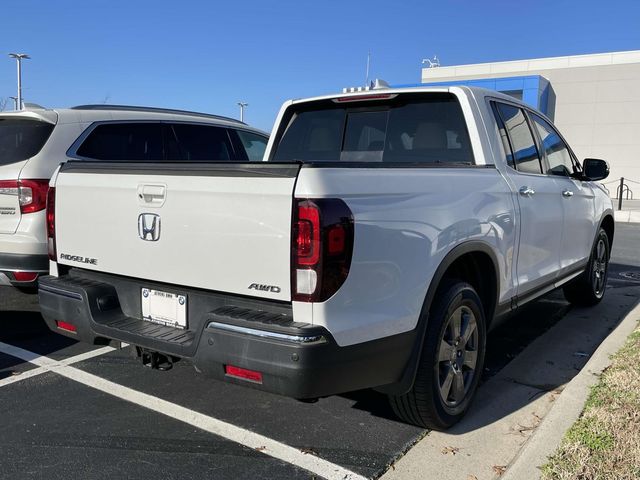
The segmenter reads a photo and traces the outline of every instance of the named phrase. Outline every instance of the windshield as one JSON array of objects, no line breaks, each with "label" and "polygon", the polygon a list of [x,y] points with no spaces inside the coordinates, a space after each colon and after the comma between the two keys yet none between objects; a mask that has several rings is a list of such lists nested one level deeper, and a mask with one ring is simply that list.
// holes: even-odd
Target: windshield
[{"label": "windshield", "polygon": [[38,153],[45,144],[53,129],[54,125],[44,122],[26,119],[8,118],[0,118],[0,165],[5,165],[25,160],[32,157]]},{"label": "windshield", "polygon": [[271,160],[282,162],[303,161],[307,162],[384,163],[434,164],[447,163],[473,164],[473,155],[462,110],[456,97],[447,93],[402,94],[390,99],[339,104],[330,101],[320,101],[291,107],[284,118],[276,138],[277,146]]}]

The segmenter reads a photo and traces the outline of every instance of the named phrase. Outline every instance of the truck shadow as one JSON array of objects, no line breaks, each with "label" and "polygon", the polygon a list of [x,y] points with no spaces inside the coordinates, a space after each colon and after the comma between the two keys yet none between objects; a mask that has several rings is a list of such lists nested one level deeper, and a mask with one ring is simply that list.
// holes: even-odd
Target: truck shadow
[{"label": "truck shadow", "polygon": [[[21,348],[40,355],[48,355],[67,348],[78,342],[54,333],[49,330],[39,312],[29,312],[9,310],[0,310],[0,342]],[[0,352],[0,380],[14,375],[24,370],[28,362]]]},{"label": "truck shadow", "polygon": [[[630,311],[640,303],[640,276],[638,281],[630,280],[620,274],[631,271],[640,271],[638,267],[612,264],[610,278],[605,297],[599,305],[589,308],[571,307],[563,297],[561,290],[557,290],[524,307],[488,335],[486,360],[481,384],[470,410],[460,423],[448,430],[447,434],[456,435],[480,429],[502,419],[532,403],[541,396],[551,392],[559,393],[586,364],[605,338],[614,330]],[[353,408],[365,410],[377,417],[396,419],[384,395],[371,391],[365,390],[342,395],[355,402]]]},{"label": "truck shadow", "polygon": [[[30,292],[24,292],[14,288],[2,286],[0,290],[0,342],[22,348],[41,355],[47,355],[67,348],[77,342],[71,339],[55,334],[49,330],[39,312],[38,299],[37,294]],[[9,377],[34,366],[27,366],[29,362],[4,354],[0,353],[0,380]]]}]

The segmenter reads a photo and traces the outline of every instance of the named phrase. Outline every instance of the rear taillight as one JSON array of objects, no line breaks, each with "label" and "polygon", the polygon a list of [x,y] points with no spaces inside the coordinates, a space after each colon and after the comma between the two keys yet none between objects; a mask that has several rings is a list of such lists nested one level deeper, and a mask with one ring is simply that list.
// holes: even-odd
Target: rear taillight
[{"label": "rear taillight", "polygon": [[55,187],[50,187],[48,190],[46,204],[46,221],[48,249],[48,255],[51,260],[55,261],[57,256],[56,253],[55,230]]},{"label": "rear taillight", "polygon": [[26,180],[6,180],[0,181],[0,194],[13,195],[18,196],[21,214],[25,214],[37,212],[45,209],[49,180]]},{"label": "rear taillight", "polygon": [[320,221],[319,210],[316,205],[308,201],[303,201],[298,204],[297,232],[296,239],[296,257],[298,265],[312,266],[317,264],[319,260],[320,250]]},{"label": "rear taillight", "polygon": [[297,199],[295,206],[292,237],[292,296],[295,301],[322,302],[332,296],[343,284],[349,272],[353,248],[354,230],[352,212],[341,199]]}]

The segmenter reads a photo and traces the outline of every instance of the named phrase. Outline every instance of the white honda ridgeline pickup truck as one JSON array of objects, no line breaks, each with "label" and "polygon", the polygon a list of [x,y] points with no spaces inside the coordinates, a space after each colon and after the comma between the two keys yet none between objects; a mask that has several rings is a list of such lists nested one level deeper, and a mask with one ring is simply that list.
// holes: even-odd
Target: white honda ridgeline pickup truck
[{"label": "white honda ridgeline pickup truck", "polygon": [[47,216],[51,274],[39,282],[41,310],[50,329],[85,342],[101,344],[114,340],[131,343],[146,365],[167,369],[179,358],[189,359],[199,371],[219,379],[304,400],[371,387],[388,394],[395,413],[406,422],[443,430],[465,415],[483,371],[487,330],[519,307],[561,285],[569,302],[590,306],[603,298],[614,231],[613,205],[602,187],[593,182],[609,175],[606,161],[587,158],[582,165],[548,118],[511,97],[482,89],[454,87],[371,90],[284,103],[262,162],[149,163],[106,161],[68,161],[54,175],[48,197]]}]

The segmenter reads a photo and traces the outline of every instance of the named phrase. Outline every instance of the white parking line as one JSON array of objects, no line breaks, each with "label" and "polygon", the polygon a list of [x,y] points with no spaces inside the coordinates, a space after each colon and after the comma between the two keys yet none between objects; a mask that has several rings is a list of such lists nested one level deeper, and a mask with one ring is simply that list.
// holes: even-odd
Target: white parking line
[{"label": "white parking line", "polygon": [[331,480],[366,480],[363,476],[313,455],[251,431],[152,396],[115,383],[46,357],[0,342],[0,353],[4,353],[35,364],[42,368],[108,394],[135,404],[232,441]]},{"label": "white parking line", "polygon": [[0,380],[0,387],[15,383],[44,373],[48,372],[49,370],[43,367],[39,367],[34,369],[23,372],[18,375],[11,376]]},{"label": "white parking line", "polygon": [[36,360],[46,363],[47,367],[43,366],[0,380],[0,387],[15,383],[50,371],[53,366],[63,365],[67,366],[81,361],[108,353],[116,349],[112,347],[104,347],[58,361],[53,360],[47,357],[27,352],[32,355],[29,360],[9,352],[20,353],[28,351],[6,344],[0,343],[2,352],[15,357],[20,358],[31,363],[37,364]]}]

